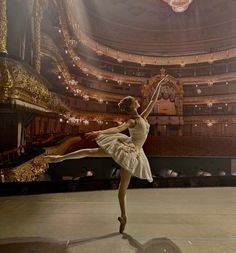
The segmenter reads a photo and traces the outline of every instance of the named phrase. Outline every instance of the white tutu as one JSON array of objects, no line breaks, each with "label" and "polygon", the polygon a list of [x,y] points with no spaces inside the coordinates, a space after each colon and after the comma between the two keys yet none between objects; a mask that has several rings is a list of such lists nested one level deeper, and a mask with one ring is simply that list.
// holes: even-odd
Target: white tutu
[{"label": "white tutu", "polygon": [[[152,183],[153,180],[152,175],[150,167],[149,162],[143,150],[142,145],[145,141],[147,136],[148,131],[142,131],[142,133],[145,133],[145,138],[140,132],[143,125],[147,129],[141,117],[136,120],[136,124],[133,128],[129,129],[131,137],[121,133],[113,134],[100,134],[96,139],[97,144],[107,153],[123,168],[127,170],[137,177],[141,179],[145,179]],[[136,145],[140,143],[141,140],[141,145]]]}]

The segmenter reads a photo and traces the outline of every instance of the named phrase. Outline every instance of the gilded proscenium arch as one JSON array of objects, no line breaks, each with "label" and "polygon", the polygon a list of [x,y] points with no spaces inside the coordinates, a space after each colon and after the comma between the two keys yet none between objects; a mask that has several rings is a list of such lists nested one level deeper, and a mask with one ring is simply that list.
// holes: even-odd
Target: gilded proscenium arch
[{"label": "gilded proscenium arch", "polygon": [[[168,77],[169,80],[166,85],[167,85],[174,88],[176,92],[175,102],[175,106],[177,114],[182,116],[183,114],[183,86],[175,77],[171,76]],[[150,92],[152,89],[153,85],[155,86],[165,75],[165,70],[163,69],[161,69],[161,73],[160,75],[156,75],[151,78],[144,83],[141,91],[142,95],[142,108],[143,108],[149,103],[148,98],[148,96]]]},{"label": "gilded proscenium arch", "polygon": [[70,0],[71,1],[63,1],[63,8],[59,7],[61,0],[56,0],[59,2],[57,6],[60,11],[60,15],[64,15],[62,12],[64,11],[72,30],[73,30],[77,40],[94,51],[100,54],[103,54],[109,57],[116,59],[120,58],[124,61],[143,64],[158,65],[162,66],[165,65],[182,65],[199,63],[212,62],[231,58],[236,57],[236,48],[229,49],[216,52],[194,55],[180,56],[169,56],[171,57],[161,56],[156,57],[150,56],[144,56],[122,52],[103,45],[91,39],[84,33],[79,28],[78,23],[75,19],[73,15],[70,15],[70,10],[73,6],[74,2]]}]

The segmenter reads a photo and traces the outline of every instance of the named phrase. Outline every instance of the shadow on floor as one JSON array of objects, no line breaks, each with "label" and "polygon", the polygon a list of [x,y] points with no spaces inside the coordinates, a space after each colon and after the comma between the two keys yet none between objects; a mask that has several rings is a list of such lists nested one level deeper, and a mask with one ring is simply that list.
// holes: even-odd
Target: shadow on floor
[{"label": "shadow on floor", "polygon": [[[121,235],[118,233],[112,233],[102,236],[89,238],[85,239],[77,240],[59,241],[47,238],[27,237],[8,238],[0,240],[0,252],[7,253],[42,253],[50,252],[51,253],[69,253],[69,248],[96,241],[110,238]],[[180,249],[168,238],[154,238],[143,244],[140,243],[131,236],[125,233],[124,233],[121,239],[127,240],[131,246],[137,249],[136,253],[156,253],[160,252],[175,253],[182,253]]]},{"label": "shadow on floor", "polygon": [[182,252],[177,245],[174,244],[170,239],[166,238],[154,238],[143,244],[140,243],[131,236],[125,233],[124,233],[122,238],[128,240],[130,245],[135,248],[137,249],[136,253],[157,253],[161,252],[174,253],[182,253]]}]

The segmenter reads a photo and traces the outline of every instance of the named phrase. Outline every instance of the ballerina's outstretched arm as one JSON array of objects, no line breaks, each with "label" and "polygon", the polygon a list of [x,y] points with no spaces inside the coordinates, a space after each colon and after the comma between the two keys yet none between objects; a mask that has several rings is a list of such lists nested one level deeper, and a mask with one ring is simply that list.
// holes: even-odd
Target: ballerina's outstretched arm
[{"label": "ballerina's outstretched arm", "polygon": [[159,81],[154,92],[150,101],[146,108],[141,114],[141,115],[143,118],[147,118],[148,116],[151,112],[156,103],[160,93],[160,89],[163,82],[168,80],[168,76],[167,74],[164,78]]},{"label": "ballerina's outstretched arm", "polygon": [[121,125],[116,127],[109,128],[104,130],[97,131],[93,131],[85,134],[86,136],[86,138],[91,138],[93,139],[97,137],[97,135],[102,134],[113,134],[121,132],[128,128],[133,127],[135,124],[135,120],[131,119],[128,120]]}]

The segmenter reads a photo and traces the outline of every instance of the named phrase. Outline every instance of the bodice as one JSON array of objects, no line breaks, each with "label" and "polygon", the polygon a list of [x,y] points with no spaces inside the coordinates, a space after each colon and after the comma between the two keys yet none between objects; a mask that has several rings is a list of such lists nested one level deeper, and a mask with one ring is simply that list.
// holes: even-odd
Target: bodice
[{"label": "bodice", "polygon": [[140,148],[142,147],[145,142],[149,131],[150,125],[145,119],[140,116],[134,120],[136,121],[134,128],[129,128],[129,132],[130,134],[131,140],[134,144]]}]

